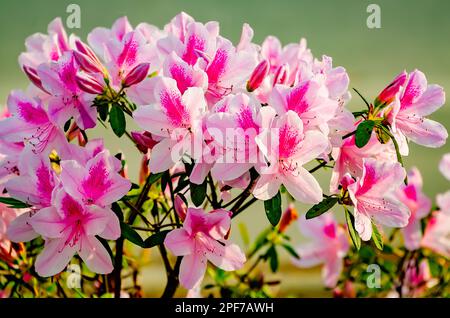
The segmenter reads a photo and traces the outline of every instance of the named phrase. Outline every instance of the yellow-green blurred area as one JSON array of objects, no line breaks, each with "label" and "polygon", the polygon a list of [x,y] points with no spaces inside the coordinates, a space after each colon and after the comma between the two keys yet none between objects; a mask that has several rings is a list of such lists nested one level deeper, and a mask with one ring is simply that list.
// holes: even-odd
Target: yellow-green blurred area
[{"label": "yellow-green blurred area", "polygon": [[[110,27],[116,18],[127,14],[133,26],[144,21],[161,27],[180,11],[185,11],[201,22],[212,20],[220,22],[221,34],[236,43],[239,39],[243,22],[249,23],[255,31],[254,42],[261,43],[267,35],[275,35],[285,44],[298,41],[302,37],[307,38],[309,46],[317,58],[324,54],[333,57],[334,64],[345,66],[350,76],[351,84],[371,100],[393,77],[404,69],[411,71],[416,68],[426,73],[429,83],[437,83],[450,92],[450,0],[397,0],[393,1],[369,0],[291,0],[262,1],[254,0],[201,1],[173,0],[107,0],[103,1],[73,0],[5,1],[0,2],[0,104],[4,104],[10,89],[26,88],[27,80],[18,67],[17,57],[24,48],[24,38],[36,32],[45,32],[48,23],[56,16],[67,17],[66,8],[71,2],[81,6],[81,29],[70,30],[84,39],[91,29],[98,26]],[[312,270],[301,270],[290,266],[288,255],[282,254],[283,260],[280,273],[271,277],[283,280],[277,295],[306,297],[332,295],[322,287],[319,267]],[[425,191],[430,197],[447,190],[450,184],[438,172],[437,166],[442,155],[450,150],[448,145],[438,149],[430,149],[412,145],[410,155],[406,160],[407,167],[417,166],[423,174]],[[165,282],[165,276],[156,249],[150,252],[150,264],[143,269],[140,281],[147,297],[159,295]],[[95,130],[95,136],[106,136],[108,146],[113,153],[122,150],[126,154],[131,178],[137,178],[140,159],[127,139],[118,140],[102,128]],[[252,239],[268,224],[261,203],[239,216],[235,221],[246,223]],[[381,7],[381,29],[369,29],[366,24],[367,6],[373,2]],[[446,105],[431,117],[450,128],[450,105]],[[330,171],[316,174],[327,192]],[[349,105],[354,110],[365,107],[356,95]],[[241,242],[237,224],[234,224],[231,239]],[[301,238],[294,225],[289,231],[294,241]],[[306,207],[298,204],[299,212],[304,213]],[[336,209],[335,213],[341,218],[342,211]],[[270,276],[269,268],[263,267],[264,271]]]}]

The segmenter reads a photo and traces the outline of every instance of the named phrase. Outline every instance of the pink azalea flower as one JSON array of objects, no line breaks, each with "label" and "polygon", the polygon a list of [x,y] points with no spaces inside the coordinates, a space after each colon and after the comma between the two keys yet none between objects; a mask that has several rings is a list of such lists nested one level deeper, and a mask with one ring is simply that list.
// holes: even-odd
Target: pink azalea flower
[{"label": "pink azalea flower", "polygon": [[440,124],[425,117],[440,108],[445,102],[445,94],[443,88],[437,85],[428,85],[425,75],[421,72],[417,70],[409,74],[407,83],[402,91],[398,94],[388,115],[388,119],[392,126],[394,132],[405,136],[417,144],[429,147],[439,147],[444,144],[448,136],[447,130]]},{"label": "pink azalea flower", "polygon": [[197,151],[201,153],[202,137],[202,119],[206,110],[206,104],[202,89],[195,87],[188,88],[183,94],[180,93],[176,81],[170,78],[159,78],[154,91],[156,103],[148,106],[144,106],[139,108],[133,113],[133,117],[139,126],[144,129],[155,135],[163,138],[158,144],[154,146],[150,160],[150,170],[155,173],[164,171],[172,167],[175,163],[179,161],[184,154],[188,154],[194,159],[198,158],[199,154],[195,154],[194,144],[200,148]]},{"label": "pink azalea flower", "polygon": [[106,207],[119,200],[128,192],[131,186],[130,181],[124,178],[118,173],[121,168],[119,160],[111,155],[108,150],[103,150],[85,163],[74,160],[65,160],[61,162],[61,173],[60,177],[62,185],[65,191],[76,200],[86,205],[90,205],[94,204],[102,207]]},{"label": "pink azalea flower", "polygon": [[442,174],[446,178],[449,180],[450,180],[450,153],[446,154],[445,154],[441,160],[439,165],[439,169]]},{"label": "pink azalea flower", "polygon": [[402,286],[402,295],[405,295],[409,297],[419,297],[423,295],[426,291],[428,289],[434,286],[439,282],[437,279],[433,279],[429,265],[428,260],[426,259],[422,259],[417,267],[415,260],[411,260],[405,273],[404,280]]},{"label": "pink azalea flower", "polygon": [[[68,143],[64,133],[60,127],[54,122],[47,112],[41,100],[30,98],[21,91],[12,91],[8,98],[8,106],[11,116],[0,121],[0,139],[5,142],[16,148],[20,149],[21,145],[16,143],[24,143],[30,146],[34,153],[41,153],[48,154],[55,148],[60,154],[67,153]],[[16,145],[11,145],[11,143],[15,143]]]},{"label": "pink azalea flower", "polygon": [[330,193],[338,193],[339,189],[338,188],[343,177],[348,174],[356,178],[362,176],[363,168],[363,158],[377,158],[379,155],[387,150],[388,146],[380,144],[375,135],[373,133],[368,143],[362,148],[358,148],[355,144],[355,137],[353,136],[344,139],[340,147],[334,147],[331,154],[335,162],[330,183]]},{"label": "pink azalea flower", "polygon": [[27,38],[25,44],[27,51],[19,55],[19,62],[22,67],[24,66],[36,68],[41,64],[50,62],[51,61],[56,61],[66,52],[70,50],[70,42],[63,25],[61,18],[55,18],[48,26],[48,34],[37,33]]},{"label": "pink azalea flower", "polygon": [[38,236],[30,224],[30,219],[37,210],[51,206],[52,193],[59,183],[59,179],[56,173],[52,168],[48,157],[41,155],[34,155],[26,148],[21,157],[19,168],[20,168],[20,175],[8,181],[5,186],[10,196],[28,204],[32,206],[31,210],[25,212],[18,216],[10,225],[8,229],[8,235],[13,242],[23,242],[32,240]]},{"label": "pink azalea flower", "polygon": [[313,80],[308,80],[292,88],[282,85],[276,85],[272,92],[269,104],[275,109],[279,115],[283,114],[288,111],[292,111],[296,112],[302,121],[305,130],[313,128],[317,128],[326,123],[335,116],[338,106],[337,102],[329,98],[329,92],[325,85],[321,84],[317,81]]},{"label": "pink azalea flower", "polygon": [[206,214],[202,209],[189,208],[182,228],[174,230],[167,235],[164,244],[175,256],[183,256],[181,264],[179,277],[181,285],[187,289],[191,289],[201,283],[207,267],[207,260],[223,270],[232,271],[242,268],[246,260],[245,255],[237,245],[228,242],[225,238],[230,228],[231,218],[230,220],[231,212],[223,210],[216,210]]},{"label": "pink azalea flower", "polygon": [[328,146],[327,138],[321,133],[317,131],[304,131],[303,124],[296,112],[288,111],[274,120],[270,128],[264,130],[257,138],[257,142],[260,150],[264,155],[269,164],[268,167],[259,168],[260,176],[253,191],[253,195],[260,200],[267,200],[276,195],[282,183],[295,199],[304,203],[319,203],[322,199],[322,189],[314,177],[302,166],[315,158],[323,152]]},{"label": "pink azalea flower", "polygon": [[408,223],[411,214],[408,208],[395,197],[395,192],[401,185],[405,179],[406,173],[402,166],[397,162],[381,162],[374,159],[363,159],[363,173],[361,178],[357,178],[355,183],[349,184],[347,188],[354,206],[355,228],[362,240],[366,241],[370,240],[372,233],[372,218],[376,224],[380,224],[391,227],[405,227]]},{"label": "pink azalea flower", "polygon": [[[432,216],[429,220],[425,229],[423,237],[421,243],[421,247],[424,247],[444,256],[450,260],[450,205],[441,207],[441,211],[437,211],[433,212]],[[450,191],[445,195],[447,203],[450,202]]]},{"label": "pink azalea flower", "polygon": [[397,191],[399,200],[409,208],[411,214],[408,225],[402,229],[405,247],[409,250],[414,250],[420,248],[420,244],[422,237],[421,222],[420,220],[429,214],[432,205],[431,201],[422,191],[422,176],[417,168],[413,168],[408,174],[408,185],[402,185],[400,190]]},{"label": "pink azalea flower", "polygon": [[217,105],[206,121],[207,132],[211,137],[216,156],[216,161],[211,170],[212,176],[219,181],[228,181],[233,180],[241,176],[248,171],[259,162],[258,150],[255,138],[261,132],[263,128],[270,124],[270,120],[275,116],[274,110],[270,107],[261,108],[260,104],[253,98],[243,93],[235,95],[229,95],[226,101],[226,105]]},{"label": "pink azalea flower", "polygon": [[13,261],[16,253],[7,235],[7,229],[9,225],[17,216],[17,212],[13,209],[9,208],[4,204],[0,203],[0,259],[5,261],[9,263]]},{"label": "pink azalea flower", "polygon": [[384,88],[382,92],[378,95],[376,99],[375,104],[379,104],[381,105],[383,104],[388,105],[395,100],[396,96],[403,86],[404,85],[408,78],[408,74],[404,71],[398,75],[397,76],[386,88]]},{"label": "pink azalea flower", "polygon": [[50,118],[61,127],[64,125],[67,120],[73,117],[78,126],[83,130],[92,128],[96,125],[97,113],[96,108],[92,106],[95,95],[86,93],[81,90],[77,83],[77,78],[78,66],[72,53],[65,53],[59,60],[48,64],[43,64],[38,67],[37,72],[43,86],[52,96],[49,101],[48,110]]},{"label": "pink azalea flower", "polygon": [[29,222],[35,231],[46,238],[44,249],[38,256],[35,263],[36,272],[41,276],[46,277],[56,275],[64,269],[76,253],[81,257],[91,271],[102,274],[109,274],[113,269],[112,261],[106,249],[96,237],[96,235],[109,240],[116,240],[120,235],[120,225],[117,216],[108,208],[104,208],[94,205],[86,205],[70,196],[61,189],[55,193],[51,207],[42,209],[32,216]]},{"label": "pink azalea flower", "polygon": [[300,218],[299,223],[300,232],[312,241],[301,245],[296,250],[301,259],[293,259],[294,264],[302,268],[309,268],[320,264],[324,264],[322,271],[322,278],[326,286],[331,288],[336,286],[343,268],[343,260],[349,249],[349,242],[346,234],[346,230],[335,221],[330,211],[327,213],[308,221],[304,216]]}]

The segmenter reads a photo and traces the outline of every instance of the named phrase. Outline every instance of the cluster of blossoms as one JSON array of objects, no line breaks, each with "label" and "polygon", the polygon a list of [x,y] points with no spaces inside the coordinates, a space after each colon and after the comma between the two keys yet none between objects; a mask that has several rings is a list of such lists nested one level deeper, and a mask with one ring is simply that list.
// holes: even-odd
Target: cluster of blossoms
[{"label": "cluster of blossoms", "polygon": [[[169,207],[161,221],[149,225],[149,231],[158,234],[163,226],[172,229],[158,245],[179,258],[169,274],[176,273],[185,289],[199,289],[209,261],[226,272],[242,269],[248,257],[238,246],[229,242],[231,219],[255,201],[263,200],[270,221],[280,235],[296,216],[291,206],[281,219],[281,193],[293,200],[314,205],[299,221],[301,232],[313,241],[298,248],[294,263],[302,267],[325,263],[323,274],[326,286],[334,287],[338,282],[350,244],[348,232],[356,248],[371,238],[382,245],[381,226],[402,228],[406,249],[414,250],[424,246],[449,258],[448,230],[450,205],[449,193],[438,196],[439,211],[434,212],[422,236],[421,220],[429,215],[432,203],[422,192],[421,174],[415,168],[407,175],[402,162],[410,141],[428,147],[441,147],[447,139],[447,131],[441,124],[425,118],[444,104],[446,95],[440,86],[428,84],[423,72],[400,73],[376,98],[365,110],[352,113],[345,106],[351,98],[348,75],[343,67],[334,67],[330,57],[314,58],[305,40],[283,46],[277,38],[268,36],[260,46],[252,42],[253,30],[245,23],[238,45],[220,35],[218,22],[201,23],[182,12],[161,29],[143,22],[134,28],[125,17],[118,19],[111,28],[96,28],[88,35],[87,44],[73,34],[68,37],[60,19],[56,19],[48,26],[48,34],[35,34],[26,40],[26,51],[20,55],[19,62],[32,84],[25,91],[11,91],[0,127],[0,187],[3,191],[3,201],[16,209],[2,207],[0,222],[0,258],[12,259],[15,252],[10,242],[26,242],[42,236],[46,244],[34,263],[37,274],[45,277],[59,274],[77,253],[92,272],[106,274],[114,270],[107,240],[127,239],[140,243],[129,235],[137,215],[145,220],[145,202],[154,200],[153,206],[163,206],[149,196],[150,187],[157,181]],[[142,156],[141,180],[134,184],[128,180],[123,157],[111,155],[100,140],[88,140],[87,132],[99,124],[110,126],[117,137],[128,136]],[[333,167],[328,196],[313,175],[317,169]],[[327,211],[336,204],[343,205],[348,225],[339,225]],[[143,131],[127,132],[125,116],[129,116]],[[447,156],[440,167],[445,175],[450,176],[450,161]],[[111,207],[115,204],[132,215],[125,221],[123,215]],[[231,189],[241,189],[242,193],[233,200]],[[273,258],[273,245],[262,259]],[[315,160],[319,165],[310,170],[304,167]],[[209,203],[213,211],[204,212]]]}]

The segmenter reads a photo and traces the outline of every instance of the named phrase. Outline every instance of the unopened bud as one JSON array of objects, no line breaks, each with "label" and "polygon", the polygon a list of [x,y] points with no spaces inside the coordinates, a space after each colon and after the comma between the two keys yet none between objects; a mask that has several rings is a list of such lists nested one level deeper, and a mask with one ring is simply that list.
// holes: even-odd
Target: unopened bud
[{"label": "unopened bud", "polygon": [[104,92],[104,88],[102,84],[95,78],[85,73],[78,73],[75,78],[78,86],[81,90],[85,92],[90,94],[94,94],[98,95],[103,93]]},{"label": "unopened bud", "polygon": [[289,74],[289,66],[286,64],[284,64],[279,66],[275,74],[273,82],[273,86],[277,85],[278,84],[286,84],[288,80]]},{"label": "unopened bud", "polygon": [[141,131],[143,132],[131,132],[132,137],[136,143],[136,145],[141,152],[145,154],[150,148],[150,150],[159,142],[155,140],[154,141],[152,134],[146,131]]},{"label": "unopened bud", "polygon": [[77,51],[73,51],[73,54],[76,61],[79,65],[82,70],[88,73],[97,73],[104,74],[105,72],[103,65],[97,60],[97,61],[91,57],[83,53]]},{"label": "unopened bud", "polygon": [[134,68],[128,73],[123,81],[123,86],[128,87],[139,83],[143,81],[147,76],[149,71],[150,65],[149,63],[141,63]]},{"label": "unopened bud", "polygon": [[378,96],[375,101],[375,107],[379,106],[380,105],[387,105],[391,103],[394,99],[396,95],[405,83],[407,79],[407,75],[406,71],[403,71],[385,88],[383,90]]},{"label": "unopened bud", "polygon": [[174,208],[177,214],[183,222],[185,220],[187,212],[187,206],[180,193],[175,197]]},{"label": "unopened bud", "polygon": [[291,202],[288,207],[284,213],[281,219],[279,228],[279,232],[282,233],[284,232],[291,223],[298,219],[298,213],[295,207]]},{"label": "unopened bud", "polygon": [[249,81],[247,83],[247,91],[251,92],[257,89],[262,83],[268,74],[270,69],[270,66],[268,61],[266,60],[262,60],[257,66],[254,70],[250,77]]},{"label": "unopened bud", "polygon": [[49,93],[43,86],[42,82],[37,73],[36,69],[24,65],[23,68],[24,71],[27,76],[32,83],[37,87],[43,91],[49,94]]}]

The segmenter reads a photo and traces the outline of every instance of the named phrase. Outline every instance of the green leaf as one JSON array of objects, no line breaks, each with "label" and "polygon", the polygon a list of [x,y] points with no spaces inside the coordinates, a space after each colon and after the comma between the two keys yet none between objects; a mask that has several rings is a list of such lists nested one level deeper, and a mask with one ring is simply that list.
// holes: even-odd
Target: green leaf
[{"label": "green leaf", "polygon": [[361,122],[358,126],[356,130],[355,139],[355,143],[358,148],[363,148],[369,141],[371,137],[372,132],[375,125],[375,122],[371,120],[368,120]]},{"label": "green leaf", "polygon": [[276,226],[279,222],[282,214],[281,203],[282,203],[281,199],[281,195],[279,191],[273,198],[265,201],[264,200],[264,204],[266,215],[269,221],[272,225],[272,226]]},{"label": "green leaf", "polygon": [[126,128],[126,124],[125,117],[123,110],[117,105],[113,105],[110,111],[109,116],[110,117],[109,121],[112,128],[112,129],[116,135],[116,136],[120,138],[125,132]]},{"label": "green leaf", "polygon": [[345,213],[345,217],[349,233],[352,240],[353,244],[357,250],[359,250],[361,246],[361,240],[357,232],[355,231],[354,226],[354,220],[353,215],[351,215],[347,208],[344,205]]},{"label": "green leaf", "polygon": [[106,105],[101,105],[97,107],[97,108],[99,115],[100,119],[105,122],[106,122],[108,116],[109,108],[109,104],[104,104]]},{"label": "green leaf", "polygon": [[100,242],[107,251],[111,259],[113,264],[114,264],[114,258],[113,253],[110,246],[109,247],[108,241],[101,237],[97,236],[95,236]]},{"label": "green leaf", "polygon": [[161,191],[163,191],[164,192],[167,186],[170,181],[171,176],[170,175],[169,171],[167,171],[163,173],[161,180]]},{"label": "green leaf", "polygon": [[206,181],[199,185],[192,183],[190,183],[190,190],[192,203],[197,207],[199,207],[204,201],[206,197],[207,185]]},{"label": "green leaf", "polygon": [[272,232],[272,228],[268,228],[264,230],[258,235],[249,251],[249,258],[251,257],[261,248],[268,242],[267,236]]},{"label": "green leaf", "polygon": [[148,175],[147,183],[151,185],[152,184],[153,184],[157,181],[163,176],[164,172],[161,173],[153,174]]},{"label": "green leaf", "polygon": [[121,228],[122,236],[129,241],[141,247],[145,247],[145,245],[143,240],[141,237],[132,227],[125,223],[121,222]]},{"label": "green leaf", "polygon": [[15,209],[28,208],[32,206],[28,204],[13,198],[7,197],[0,197],[0,203],[2,203],[6,205],[10,208],[17,208]]},{"label": "green leaf", "polygon": [[163,244],[166,236],[170,231],[171,230],[166,230],[156,233],[149,237],[144,241],[144,248],[151,248],[155,246]]},{"label": "green leaf", "polygon": [[300,259],[300,256],[298,254],[292,246],[288,244],[282,244],[282,245],[287,252],[292,256],[297,259]]},{"label": "green leaf", "polygon": [[268,250],[266,254],[267,259],[269,260],[269,264],[272,272],[275,273],[278,269],[279,265],[278,256],[277,252],[274,246],[272,245]]},{"label": "green leaf", "polygon": [[383,242],[383,238],[376,225],[372,222],[372,230],[373,228],[372,235],[372,239],[375,244],[375,245],[379,250],[383,250],[384,243]]},{"label": "green leaf", "polygon": [[389,142],[391,138],[384,130],[378,127],[375,127],[375,130],[378,141],[382,144],[385,144]]},{"label": "green leaf", "polygon": [[306,219],[311,219],[319,216],[328,211],[338,202],[338,198],[336,197],[328,197],[323,200],[319,203],[315,205],[307,211],[306,215]]},{"label": "green leaf", "polygon": [[124,216],[120,206],[117,202],[114,202],[111,207],[111,210],[116,214],[119,219],[119,221],[123,222],[124,218]]}]

